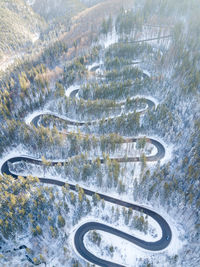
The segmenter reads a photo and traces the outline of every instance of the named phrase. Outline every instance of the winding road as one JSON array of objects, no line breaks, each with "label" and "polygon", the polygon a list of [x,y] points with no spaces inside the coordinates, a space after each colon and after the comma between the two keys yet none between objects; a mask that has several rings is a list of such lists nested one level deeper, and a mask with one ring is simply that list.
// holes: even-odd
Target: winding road
[{"label": "winding road", "polygon": [[[120,237],[127,240],[132,243],[144,249],[152,251],[159,251],[164,249],[168,246],[170,242],[172,237],[172,233],[170,227],[164,218],[157,213],[148,208],[117,199],[110,196],[106,195],[83,188],[85,194],[89,196],[93,196],[96,192],[100,197],[106,201],[123,207],[128,208],[142,212],[147,215],[152,217],[160,226],[162,231],[162,236],[160,240],[153,242],[148,242],[135,237],[129,234],[114,228],[102,223],[92,222],[88,222],[81,225],[76,231],[74,237],[74,243],[76,250],[80,255],[82,257],[89,262],[105,267],[122,267],[122,265],[112,262],[110,262],[96,256],[90,252],[88,250],[85,246],[84,241],[84,237],[87,232],[93,230],[100,230]],[[37,165],[43,165],[41,160],[26,156],[20,156],[18,157],[14,157],[7,160],[2,164],[1,169],[2,174],[10,175],[16,179],[17,179],[19,174],[12,173],[9,168],[9,163],[15,163],[23,161]],[[157,152],[155,155],[147,156],[146,159],[148,161],[157,161],[161,159],[165,156],[165,149],[163,145],[156,140],[150,138],[146,140],[153,144],[157,148]],[[40,182],[47,184],[60,186],[64,186],[65,182],[57,180],[45,178],[39,178]],[[141,157],[130,157],[124,158],[111,158],[111,160],[115,160],[119,162],[137,162],[141,161]],[[36,116],[32,120],[32,122],[37,128],[40,120],[40,116],[48,114],[41,114]],[[136,142],[139,138],[127,138],[123,140],[126,143],[131,143]],[[51,166],[55,166],[59,163],[63,165],[67,163],[67,161],[51,161]],[[152,108],[154,105],[153,101],[147,99],[148,108]],[[69,96],[73,97],[78,94],[78,89],[73,90]],[[70,190],[76,191],[76,186],[73,184],[68,184]],[[64,120],[69,124],[74,125],[78,123],[71,120]],[[79,122],[78,125],[80,126],[85,124],[85,122]],[[60,119],[64,119],[55,115],[49,114],[51,116],[55,116]],[[101,159],[101,163],[104,164],[104,159]],[[92,160],[88,160],[89,162]]]},{"label": "winding road", "polygon": [[[82,121],[72,120],[66,117],[62,116],[59,115],[52,112],[47,112],[36,115],[32,120],[31,123],[36,127],[40,126],[40,121],[43,116],[47,116],[53,118],[53,119],[57,119],[66,123],[69,125],[74,126],[83,126],[87,124],[89,126],[94,125],[101,121],[101,119],[94,120],[90,121]],[[155,105],[155,103],[150,99],[146,98],[145,100],[145,104],[147,105],[148,109],[152,109]],[[75,90],[70,93],[70,97],[77,97],[77,92],[78,94],[79,89],[73,89]],[[121,116],[121,114],[111,117],[104,118],[104,122],[105,122],[112,118],[116,118]],[[141,115],[145,113],[147,109],[147,108],[142,109],[136,113],[142,114]],[[126,101],[121,101],[116,104],[120,104],[122,108],[125,105]],[[126,115],[133,113],[134,113],[134,111],[132,112],[127,112]],[[130,98],[130,100],[137,99],[134,97],[132,98]],[[144,101],[144,98],[143,97],[140,99]],[[139,99],[139,97],[136,98]],[[134,142],[136,141],[131,141]]]}]

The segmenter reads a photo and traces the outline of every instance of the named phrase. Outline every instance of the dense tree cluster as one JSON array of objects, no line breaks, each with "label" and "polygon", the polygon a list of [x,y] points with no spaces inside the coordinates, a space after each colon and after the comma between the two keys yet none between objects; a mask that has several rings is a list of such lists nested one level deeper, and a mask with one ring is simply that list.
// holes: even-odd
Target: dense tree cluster
[{"label": "dense tree cluster", "polygon": [[[193,13],[198,14],[199,8],[195,1],[177,0],[175,6],[173,1],[147,0],[134,10],[122,10],[115,22],[115,29],[120,36],[119,43],[110,46],[105,52],[100,46],[94,46],[91,52],[76,58],[70,62],[64,63],[69,49],[63,42],[57,42],[46,49],[35,59],[20,62],[11,73],[6,73],[0,83],[0,154],[7,152],[9,147],[21,144],[31,155],[41,158],[42,164],[38,166],[24,162],[8,165],[12,171],[29,172],[37,170],[41,173],[41,177],[50,174],[66,182],[60,191],[56,187],[42,186],[37,178],[30,176],[26,179],[20,176],[16,181],[9,177],[0,177],[0,228],[0,247],[2,255],[7,254],[1,247],[14,247],[15,243],[19,244],[19,238],[26,230],[34,241],[43,243],[44,235],[50,242],[58,240],[58,246],[62,247],[65,240],[68,247],[66,229],[71,229],[83,217],[89,214],[99,216],[100,210],[104,210],[106,204],[96,192],[91,198],[86,196],[83,188],[78,185],[91,186],[109,191],[114,190],[119,194],[129,194],[131,189],[131,195],[136,202],[149,202],[163,208],[181,224],[185,219],[183,229],[188,232],[184,238],[189,242],[181,249],[183,257],[174,256],[168,258],[169,266],[183,266],[183,259],[189,264],[195,252],[199,256],[196,246],[200,231],[199,218],[199,155],[200,147],[199,96],[200,77],[199,64],[199,23]],[[112,157],[120,151],[120,157],[126,159],[127,153],[124,148],[127,142],[126,136],[157,136],[174,145],[174,159],[165,164],[158,164],[149,169],[145,147],[148,141],[146,137],[138,139],[135,148],[139,150],[141,175],[134,174],[134,168],[127,164],[122,164]],[[136,229],[147,234],[149,230],[148,218],[130,209],[122,209],[112,206],[110,210],[110,216],[103,214],[102,218],[111,223],[121,222],[130,229]],[[145,26],[149,28],[154,21],[159,25],[154,25],[158,39],[164,31],[171,34],[171,41],[166,44],[134,43],[134,35],[140,34]],[[26,125],[23,120],[28,112],[41,107],[48,102],[48,108],[59,115],[40,115],[38,125]],[[46,261],[47,254],[39,253],[42,247],[33,247],[26,247],[26,255],[31,263],[38,264]],[[89,71],[86,65],[102,60],[103,74],[95,76],[93,71]],[[65,90],[71,85],[81,84],[78,97],[65,97]],[[142,97],[134,99],[134,95],[152,95],[161,102],[147,108],[147,101]],[[106,35],[111,31],[113,24],[111,17],[103,21],[101,32]],[[80,266],[65,246],[62,251],[72,266]],[[88,236],[92,242],[101,248],[101,236],[95,231]],[[77,184],[75,192],[70,191],[67,182]],[[56,158],[63,159],[62,163],[54,164],[49,161]],[[108,250],[112,257],[115,248],[111,245]],[[152,75],[147,75],[142,69],[150,70]],[[188,20],[188,26],[177,14]],[[71,119],[78,122],[69,126]],[[69,120],[63,119],[61,115],[70,118]],[[151,266],[147,259],[144,264]],[[145,112],[136,112],[142,108]],[[75,51],[78,43],[74,42]],[[80,124],[83,120],[89,122]],[[141,59],[139,63],[134,61]]]},{"label": "dense tree cluster", "polygon": [[106,57],[111,58],[116,58],[116,57],[120,59],[120,61],[123,60],[129,60],[130,63],[130,59],[134,60],[138,58],[140,56],[145,53],[149,55],[147,56],[151,56],[152,50],[152,46],[147,43],[134,43],[120,42],[115,44],[114,44],[111,46],[109,48],[106,53]]},{"label": "dense tree cluster", "polygon": [[130,80],[125,80],[127,81],[119,82],[115,82],[115,81],[108,83],[89,83],[84,86],[82,86],[79,93],[80,97],[81,97],[86,100],[87,99],[97,100],[98,99],[110,99],[110,100],[114,98],[116,100],[121,98],[125,98],[125,94],[126,96],[129,92],[132,85],[132,81]]},{"label": "dense tree cluster", "polygon": [[[58,238],[59,233],[58,229],[64,226],[65,222],[61,214],[64,208],[66,214],[68,211],[67,203],[63,201],[63,207],[59,206],[57,209],[58,204],[54,194],[53,188],[39,186],[39,180],[30,176],[26,179],[19,177],[14,182],[12,177],[0,177],[1,195],[1,216],[0,225],[1,229],[0,234],[0,240],[1,248],[12,247],[15,243],[18,236],[23,235],[25,231],[28,232],[32,232],[33,236],[36,238],[44,234],[52,238]],[[34,262],[34,250],[27,248],[26,252],[32,259]]]},{"label": "dense tree cluster", "polygon": [[104,34],[109,34],[107,33],[112,31],[112,27],[113,21],[112,23],[112,18],[110,15],[109,17],[106,21],[106,19],[103,20],[102,24],[101,28],[102,26],[101,32]]}]

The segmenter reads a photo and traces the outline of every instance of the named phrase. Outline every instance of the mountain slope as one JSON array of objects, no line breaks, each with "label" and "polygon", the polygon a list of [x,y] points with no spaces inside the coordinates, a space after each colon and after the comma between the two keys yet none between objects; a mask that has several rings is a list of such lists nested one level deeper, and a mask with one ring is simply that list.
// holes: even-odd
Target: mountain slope
[{"label": "mountain slope", "polygon": [[41,17],[34,13],[32,9],[22,0],[11,0],[7,1],[5,0],[0,1],[0,56],[5,53],[24,47],[31,44],[36,40],[39,33],[47,27],[47,25]]},{"label": "mountain slope", "polygon": [[26,2],[31,4],[33,10],[48,21],[53,20],[61,20],[64,18],[70,18],[78,12],[82,11],[86,7],[78,0],[56,0],[58,1],[52,0],[35,0],[31,2],[29,1]]}]

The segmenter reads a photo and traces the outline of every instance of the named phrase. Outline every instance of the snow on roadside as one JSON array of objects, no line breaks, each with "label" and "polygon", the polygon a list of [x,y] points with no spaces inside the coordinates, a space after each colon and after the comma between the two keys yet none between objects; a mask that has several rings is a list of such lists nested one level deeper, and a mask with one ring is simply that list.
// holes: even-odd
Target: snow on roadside
[{"label": "snow on roadside", "polygon": [[28,114],[24,119],[25,123],[28,125],[30,125],[32,121],[35,117],[43,114],[48,112],[49,111],[45,111],[41,109],[40,109],[38,110],[37,110],[33,112]]},{"label": "snow on roadside", "polygon": [[5,163],[6,159],[7,160],[14,157],[18,157],[19,156],[28,154],[28,151],[24,149],[25,148],[21,145],[18,146],[14,149],[8,151],[10,152],[4,152],[1,158],[0,159],[0,172],[1,170],[2,165]]},{"label": "snow on roadside", "polygon": [[[50,115],[55,116],[61,119],[67,120],[72,122],[79,123],[80,121],[71,119],[72,118],[67,117],[63,115],[58,115],[60,114],[51,111],[47,109],[43,109],[45,110],[39,110],[35,111],[32,113],[28,114],[25,118],[25,122],[26,124],[30,124],[33,119],[37,116],[42,115]],[[80,122],[84,122],[87,123],[87,121],[82,121]]]},{"label": "snow on roadside", "polygon": [[[178,238],[178,233],[177,229],[181,228],[180,227],[180,226],[173,227],[173,226],[175,222],[173,221],[172,223],[172,219],[165,210],[162,213],[163,207],[155,207],[149,203],[148,202],[143,204],[135,202],[130,200],[130,193],[128,194],[123,194],[119,195],[114,188],[110,189],[109,188],[109,193],[104,191],[103,189],[99,189],[96,185],[91,185],[88,187],[85,183],[79,182],[79,186],[92,190],[96,192],[108,195],[115,198],[130,202],[143,207],[149,208],[157,212],[165,218],[171,226],[173,235],[171,245],[170,243],[169,249],[170,253],[174,253],[174,246],[177,250],[180,246],[180,241]],[[58,180],[62,181],[76,185],[78,181],[72,181],[70,178],[69,180],[63,179],[57,175],[56,176]],[[41,170],[38,169],[38,173],[34,168],[35,175],[41,177]],[[54,178],[55,180],[55,174],[50,175],[46,173],[45,177],[47,174],[49,178]],[[154,219],[152,223],[157,230],[158,233],[158,228],[159,227],[155,226],[155,222]],[[14,156],[14,154],[8,156],[8,158],[12,156]]]},{"label": "snow on roadside", "polygon": [[[138,138],[145,137],[155,140],[162,144],[165,149],[165,154],[164,159],[163,157],[160,161],[161,165],[162,165],[170,161],[171,159],[172,161],[173,155],[174,145],[165,143],[159,136],[153,135],[149,135],[147,136],[138,136]],[[149,161],[148,164],[150,163]]]},{"label": "snow on roadside", "polygon": [[159,101],[155,98],[151,96],[147,95],[142,95],[138,94],[136,95],[132,98],[136,98],[134,99],[138,98],[142,98],[152,101],[155,105],[155,107],[156,109],[159,104]]},{"label": "snow on roadside", "polygon": [[[77,229],[82,225],[89,222],[96,222],[101,223],[120,230],[126,233],[128,233],[136,237],[149,242],[153,242],[159,240],[162,235],[161,229],[156,221],[149,217],[148,218],[149,227],[155,231],[157,235],[153,237],[150,233],[146,235],[142,232],[135,229],[131,229],[123,223],[124,219],[121,213],[119,220],[111,224],[101,219],[101,218],[106,217],[110,217],[110,212],[113,206],[118,206],[107,202],[106,205],[106,209],[100,211],[99,216],[93,216],[89,215],[85,217],[71,230],[69,236],[70,242],[75,252],[81,257],[76,250],[74,243],[74,236]],[[129,264],[133,264],[136,260],[136,259],[141,252],[144,257],[148,251],[137,247],[136,245],[129,242],[112,234],[107,233],[102,231],[96,230],[97,233],[101,233],[102,243],[108,246],[108,244],[112,245],[117,247],[117,252],[112,259],[110,255],[104,256],[103,254],[103,258],[113,262],[124,263],[128,266],[133,266]],[[99,252],[94,243],[88,242],[87,233],[84,238],[84,243],[87,249],[96,256],[102,258],[102,249],[103,251],[102,245],[100,246],[101,250]],[[134,250],[138,250],[136,254],[128,253]],[[123,257],[123,262],[122,260]]]},{"label": "snow on roadside", "polygon": [[[117,253],[113,257],[107,256],[107,259],[114,262],[121,262],[129,266],[138,266],[138,258],[142,258],[151,257],[156,254],[155,252],[147,251],[140,248],[131,243],[120,238],[107,233],[101,232],[104,247],[111,243],[114,247],[117,243]],[[179,235],[182,231],[181,227],[167,214],[169,213],[162,208],[164,207],[156,206],[147,202],[142,205],[142,206],[146,207],[158,212],[160,214],[166,219],[170,226],[172,230],[172,240],[168,248],[164,249],[171,255],[173,255],[178,251],[182,245],[182,243],[179,238]],[[132,198],[131,192],[129,189],[129,193],[119,195],[114,187],[105,193],[103,188],[101,189],[94,185],[90,184],[89,188],[87,184],[81,182],[86,189],[86,187],[99,193],[101,192],[116,198],[125,200],[129,202],[133,203]],[[152,136],[154,137],[147,137],[157,140],[165,146],[166,152],[165,157],[161,161],[161,165],[172,159],[173,146],[165,143],[158,137]],[[68,118],[46,110],[38,110],[26,116],[25,121],[29,125],[34,117],[43,114],[50,114],[58,116],[64,119],[68,119],[71,121],[75,121]],[[26,152],[21,146],[19,147],[9,153],[5,153],[5,157],[0,160],[0,167],[5,161],[5,160],[16,156],[28,154],[27,150]],[[107,40],[103,41],[105,48],[118,41],[118,37],[115,31],[114,33],[108,35]],[[150,217],[148,219],[151,225],[156,228],[157,233],[159,238],[161,234],[161,230],[158,224]],[[71,93],[75,90],[81,87],[78,85],[73,85],[66,89],[65,95],[69,97]],[[133,230],[133,235],[137,236],[142,239],[146,237],[148,241],[152,241],[151,236],[144,236],[141,232]],[[98,220],[96,216],[92,217],[86,217],[81,221],[79,225],[87,221],[98,221],[104,223],[106,221]],[[93,251],[95,255],[100,255],[102,258],[101,251],[99,251],[93,246],[86,241],[86,246],[89,246],[90,251]],[[159,103],[156,99],[150,96],[146,96],[138,95],[133,98],[142,97],[147,98],[155,103],[155,107],[157,107]],[[137,167],[133,177],[139,176],[140,171],[140,167]],[[78,229],[76,224],[76,228],[71,230],[71,234],[70,237],[73,245],[73,236],[75,229]],[[35,168],[35,175],[38,174],[41,178],[41,170]],[[120,225],[120,229],[127,232],[127,228]],[[57,178],[66,182],[69,182],[69,181],[64,179],[56,175]],[[151,75],[147,70],[143,70],[144,73],[149,76]],[[97,66],[97,63],[95,64],[89,66],[88,69]],[[156,148],[154,147],[151,153],[156,153]],[[74,181],[70,181],[71,183],[75,185],[78,183]],[[53,179],[55,179],[55,175],[51,174]],[[140,166],[140,163],[134,163],[138,166]],[[106,202],[106,205],[110,206],[112,205]],[[147,163],[150,164],[155,165],[155,163]],[[141,203],[134,203],[136,204],[141,205]],[[159,266],[164,266],[162,262],[162,265],[156,265]],[[162,252],[157,252],[157,254],[162,253]],[[128,186],[129,182],[125,185]],[[46,175],[50,175],[47,172]],[[113,227],[114,224],[110,225]],[[154,241],[157,239],[153,239]]]},{"label": "snow on roadside", "polygon": [[[150,260],[154,258],[159,262],[159,267],[164,266],[162,255],[168,255],[172,256],[177,254],[179,250],[185,244],[180,240],[179,236],[182,235],[182,229],[168,214],[161,206],[158,211],[168,222],[172,230],[172,238],[171,242],[167,248],[161,251],[155,252],[149,251],[139,247],[121,238],[111,234],[101,231],[96,230],[96,232],[101,234],[101,242],[100,249],[93,243],[89,242],[86,234],[84,241],[86,248],[92,253],[96,256],[107,260],[112,262],[116,262],[119,264],[123,264],[126,266],[133,267],[138,265],[139,260],[148,258]],[[123,226],[123,223],[119,221],[119,226],[114,223],[110,224],[97,218],[102,216],[106,212],[108,213],[108,217],[110,217],[109,210],[109,206],[113,206],[109,203],[106,203],[106,209],[96,216],[94,213],[94,217],[88,216],[81,220],[70,232],[70,242],[75,252],[77,253],[76,249],[74,246],[74,235],[76,231],[79,227],[85,223],[90,222],[99,222],[129,233],[130,233],[130,230],[127,230],[128,226]],[[151,224],[155,228],[158,234],[158,238],[154,239],[148,236],[142,236],[142,234],[135,229],[131,230],[131,234],[140,238],[146,240],[150,242],[155,241],[161,237],[161,232],[160,227],[152,218],[148,217],[149,224]],[[114,252],[112,257],[110,254],[105,253],[111,245],[116,249],[116,253]],[[154,210],[153,206],[151,210]]]},{"label": "snow on roadside", "polygon": [[146,74],[150,79],[151,75],[150,72],[147,70],[142,69],[143,73]]},{"label": "snow on roadside", "polygon": [[[148,251],[142,251],[138,249],[138,247],[131,243],[117,236],[106,233],[102,231],[96,231],[101,237],[101,242],[100,246],[95,245],[94,243],[89,240],[88,235],[87,233],[85,237],[84,238],[84,242],[86,247],[91,253],[100,258],[114,263],[121,264],[131,267],[137,266],[137,259],[139,258],[143,258],[147,257],[147,255]],[[113,247],[114,250],[112,254],[109,251],[110,247]]]},{"label": "snow on roadside", "polygon": [[65,96],[70,97],[70,94],[74,91],[80,89],[80,85],[73,84],[75,85],[72,85],[66,89],[65,94]]},{"label": "snow on roadside", "polygon": [[101,64],[99,62],[95,62],[87,66],[87,68],[90,72],[92,68],[97,67]]},{"label": "snow on roadside", "polygon": [[[32,113],[28,114],[25,118],[25,122],[26,124],[30,124],[33,119],[37,116],[42,115],[52,115],[57,117],[58,118],[69,121],[75,123],[92,123],[96,124],[99,121],[101,121],[101,119],[89,120],[79,120],[71,119],[71,118],[64,115],[61,115],[55,112],[53,112],[47,109],[43,109],[45,110],[39,110],[35,111]],[[123,109],[119,115],[115,115],[103,118],[105,119],[103,120],[114,119],[118,117],[122,117],[121,116],[123,113]],[[145,109],[136,109],[136,112],[140,112],[146,110],[147,107],[143,108]],[[128,115],[134,113],[135,111],[135,110],[133,111],[124,113],[124,115]]]}]

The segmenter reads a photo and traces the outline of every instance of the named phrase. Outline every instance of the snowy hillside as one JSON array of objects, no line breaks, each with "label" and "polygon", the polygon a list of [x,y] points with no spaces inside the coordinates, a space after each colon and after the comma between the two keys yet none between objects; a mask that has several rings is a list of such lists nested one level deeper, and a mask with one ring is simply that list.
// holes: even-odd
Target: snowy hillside
[{"label": "snowy hillside", "polygon": [[[91,266],[114,267],[199,267],[200,255],[199,248],[200,238],[199,210],[200,204],[199,194],[200,110],[200,63],[199,20],[200,8],[195,0],[188,1],[132,0],[81,1],[77,0],[40,0],[14,1],[10,0],[0,3],[2,37],[0,45],[3,49],[0,80],[0,266],[82,267]],[[3,33],[7,26],[10,36]],[[13,41],[17,48],[11,48]],[[9,46],[4,46],[7,39]],[[13,53],[8,55],[9,48]]]}]

